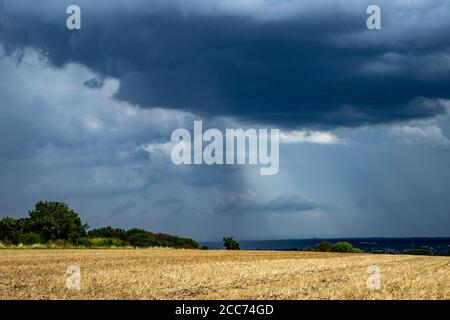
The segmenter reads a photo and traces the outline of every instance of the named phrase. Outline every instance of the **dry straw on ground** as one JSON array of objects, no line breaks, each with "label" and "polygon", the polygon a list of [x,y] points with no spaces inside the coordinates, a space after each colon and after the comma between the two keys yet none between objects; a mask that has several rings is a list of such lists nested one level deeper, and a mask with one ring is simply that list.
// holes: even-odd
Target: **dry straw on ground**
[{"label": "dry straw on ground", "polygon": [[[450,258],[400,255],[342,254],[303,252],[229,251],[173,250],[24,250],[0,250],[0,299],[450,299]],[[81,290],[66,289],[66,270],[69,265],[78,265],[81,270]],[[382,288],[378,290],[368,290],[367,285],[367,267],[374,264],[380,268]]]}]

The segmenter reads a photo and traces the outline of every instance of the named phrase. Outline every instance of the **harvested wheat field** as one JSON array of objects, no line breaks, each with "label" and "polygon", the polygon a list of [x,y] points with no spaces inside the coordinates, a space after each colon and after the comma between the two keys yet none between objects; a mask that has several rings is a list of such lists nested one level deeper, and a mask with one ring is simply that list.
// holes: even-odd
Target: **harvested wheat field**
[{"label": "harvested wheat field", "polygon": [[[34,250],[0,250],[0,299],[7,299],[450,299],[450,258],[400,255],[344,254],[300,252],[171,250],[167,249],[125,250]],[[81,289],[66,289],[66,271],[69,265],[78,265],[81,270]],[[374,264],[381,270],[381,290],[369,290],[367,286],[367,267]]]}]

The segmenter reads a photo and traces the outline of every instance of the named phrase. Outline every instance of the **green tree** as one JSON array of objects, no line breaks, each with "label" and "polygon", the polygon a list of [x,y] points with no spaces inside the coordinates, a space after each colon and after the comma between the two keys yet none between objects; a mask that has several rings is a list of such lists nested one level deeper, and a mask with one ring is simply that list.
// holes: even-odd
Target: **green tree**
[{"label": "green tree", "polygon": [[231,237],[224,237],[223,239],[224,247],[228,250],[240,250],[240,246],[238,242]]},{"label": "green tree", "polygon": [[333,244],[331,242],[325,241],[321,241],[321,242],[315,245],[314,247],[314,251],[323,252],[330,252],[332,248]]},{"label": "green tree", "polygon": [[37,233],[41,236],[44,241],[55,240],[61,239],[76,244],[80,238],[85,237],[88,226],[82,223],[78,213],[69,208],[64,202],[44,202],[40,201],[35,205],[35,209],[29,212],[29,225],[30,231]]},{"label": "green tree", "polygon": [[352,253],[359,253],[364,252],[360,249],[356,248],[353,247],[351,243],[344,241],[340,242],[338,242],[332,245],[331,250],[331,252],[335,252]]}]

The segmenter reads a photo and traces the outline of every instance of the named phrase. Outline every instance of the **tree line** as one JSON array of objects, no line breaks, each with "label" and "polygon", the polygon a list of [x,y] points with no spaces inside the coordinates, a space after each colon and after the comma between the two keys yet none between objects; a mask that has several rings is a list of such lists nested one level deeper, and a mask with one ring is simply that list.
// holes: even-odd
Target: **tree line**
[{"label": "tree line", "polygon": [[82,222],[78,213],[71,209],[68,205],[63,202],[56,202],[40,201],[36,203],[34,210],[29,211],[29,217],[16,219],[9,217],[4,218],[0,220],[0,242],[4,245],[32,245],[39,244],[59,246],[104,247],[123,247],[127,246],[140,247],[162,247],[185,248],[197,249],[200,245],[195,241],[191,239],[167,234],[149,232],[143,229],[133,228],[129,230],[114,228],[109,226],[90,230],[88,225]]}]

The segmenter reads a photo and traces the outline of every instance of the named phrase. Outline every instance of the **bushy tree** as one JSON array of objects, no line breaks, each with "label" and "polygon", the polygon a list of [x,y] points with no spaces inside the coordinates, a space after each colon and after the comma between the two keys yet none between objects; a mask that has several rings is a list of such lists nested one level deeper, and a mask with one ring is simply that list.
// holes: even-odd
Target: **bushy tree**
[{"label": "bushy tree", "polygon": [[331,252],[335,252],[352,253],[357,253],[364,252],[360,249],[356,248],[353,247],[351,243],[344,241],[340,242],[338,242],[332,245],[331,250]]},{"label": "bushy tree", "polygon": [[331,242],[325,241],[321,241],[321,242],[315,245],[314,247],[314,251],[321,252],[330,252],[332,248],[333,244]]},{"label": "bushy tree", "polygon": [[232,237],[224,237],[223,239],[224,247],[228,250],[240,250],[240,246],[238,242]]},{"label": "bushy tree", "polygon": [[35,209],[29,212],[29,227],[30,231],[37,233],[42,237],[44,241],[63,239],[76,244],[80,238],[86,236],[87,224],[82,223],[78,213],[69,208],[64,202],[44,202],[40,201],[35,205]]}]

